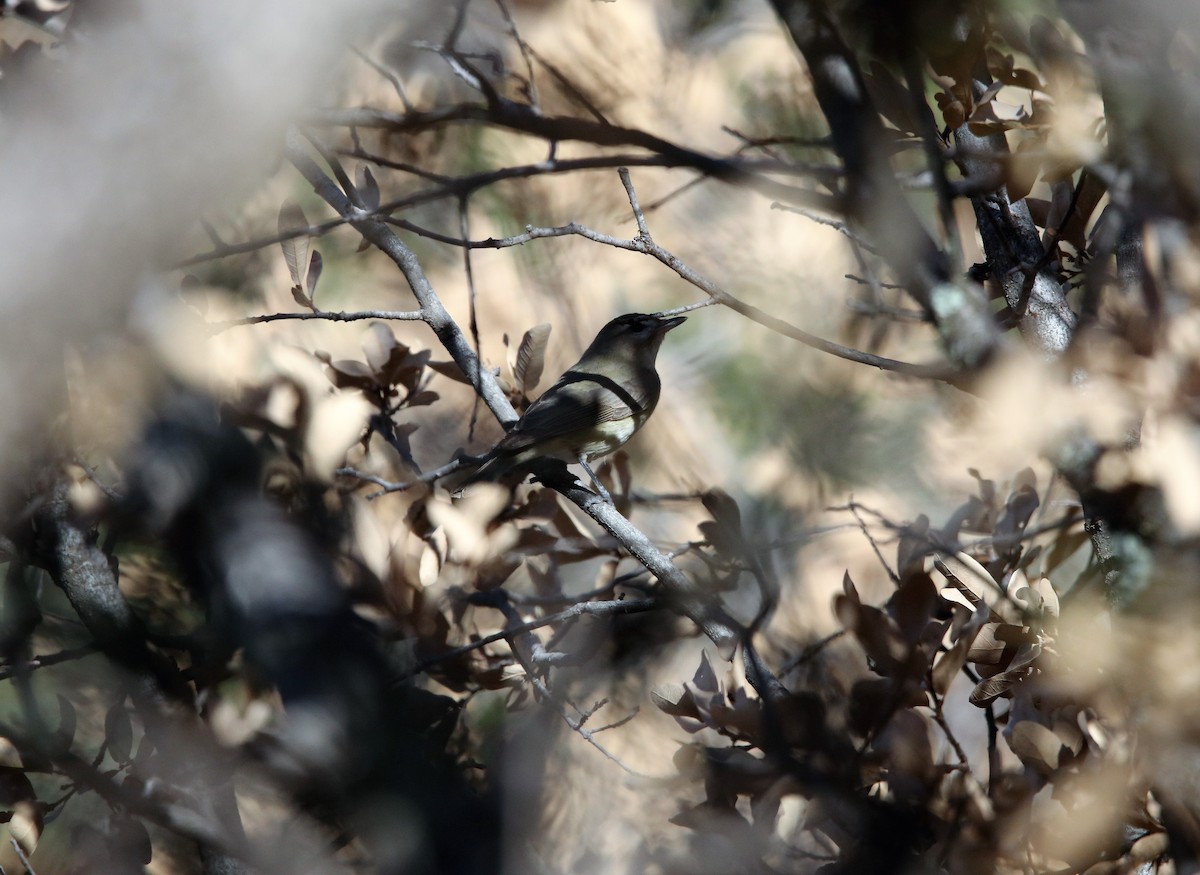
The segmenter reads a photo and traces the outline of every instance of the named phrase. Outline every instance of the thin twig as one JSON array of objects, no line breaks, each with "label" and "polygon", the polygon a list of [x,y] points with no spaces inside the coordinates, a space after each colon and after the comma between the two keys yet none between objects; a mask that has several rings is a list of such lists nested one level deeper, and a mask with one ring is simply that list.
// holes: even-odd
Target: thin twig
[{"label": "thin twig", "polygon": [[352,51],[361,59],[392,84],[398,95],[406,111],[411,111],[413,106],[399,78],[390,70],[370,57],[364,52],[356,47],[352,47]]},{"label": "thin twig", "polygon": [[36,875],[36,873],[20,844],[16,838],[10,838],[10,842],[18,858],[28,875]]},{"label": "thin twig", "polygon": [[80,647],[64,650],[42,656],[35,656],[19,663],[12,663],[0,667],[0,680],[7,680],[20,672],[31,671],[82,658],[99,652],[100,648],[95,644],[88,644]]},{"label": "thin twig", "polygon": [[817,656],[823,649],[846,633],[846,629],[840,629],[828,635],[809,646],[799,654],[787,661],[780,667],[779,674],[785,675]]},{"label": "thin twig", "polygon": [[424,314],[421,310],[401,311],[379,310],[351,311],[324,311],[319,310],[290,313],[280,313],[262,314],[218,322],[207,322],[206,327],[215,334],[233,327],[260,324],[279,321],[298,321],[315,320],[339,322],[351,322],[371,319],[375,320],[420,321],[424,319]]},{"label": "thin twig", "polygon": [[[646,222],[633,193],[629,199],[639,228],[639,236],[621,247],[651,255],[719,303],[782,335],[799,341],[811,347],[847,360],[910,376],[953,382],[957,376],[955,370],[939,365],[921,365],[898,361],[847,347],[809,333],[735,297],[685,264],[682,260],[654,242],[646,228]],[[628,193],[633,191],[627,168],[622,168],[618,171]]]},{"label": "thin twig", "polygon": [[891,568],[870,531],[860,512],[859,507],[851,501],[851,512],[859,526],[860,531],[867,540],[881,565],[894,585],[899,586],[900,580],[898,573]]},{"label": "thin twig", "polygon": [[523,622],[464,645],[427,657],[397,678],[397,682],[404,682],[438,664],[455,659],[499,641],[506,641],[536,629],[568,621],[583,616],[605,616],[649,611],[659,606],[657,599],[579,602],[564,610],[551,615]]}]

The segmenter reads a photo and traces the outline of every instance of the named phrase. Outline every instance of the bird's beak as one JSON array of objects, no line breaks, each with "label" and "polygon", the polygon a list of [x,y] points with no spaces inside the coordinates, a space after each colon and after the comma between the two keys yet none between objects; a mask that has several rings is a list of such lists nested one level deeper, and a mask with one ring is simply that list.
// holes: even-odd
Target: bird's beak
[{"label": "bird's beak", "polygon": [[668,331],[680,325],[686,321],[686,317],[680,316],[667,319],[661,319],[657,331],[658,334],[664,334]]}]

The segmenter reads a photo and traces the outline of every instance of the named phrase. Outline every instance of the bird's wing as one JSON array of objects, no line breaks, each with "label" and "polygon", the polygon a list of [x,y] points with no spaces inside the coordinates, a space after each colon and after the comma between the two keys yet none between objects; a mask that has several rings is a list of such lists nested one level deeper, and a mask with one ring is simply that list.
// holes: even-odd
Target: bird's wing
[{"label": "bird's wing", "polygon": [[518,452],[536,444],[583,432],[600,423],[623,420],[632,416],[648,414],[654,400],[645,391],[630,390],[603,376],[589,372],[569,370],[528,408],[516,426],[501,440],[496,449],[506,453]]}]

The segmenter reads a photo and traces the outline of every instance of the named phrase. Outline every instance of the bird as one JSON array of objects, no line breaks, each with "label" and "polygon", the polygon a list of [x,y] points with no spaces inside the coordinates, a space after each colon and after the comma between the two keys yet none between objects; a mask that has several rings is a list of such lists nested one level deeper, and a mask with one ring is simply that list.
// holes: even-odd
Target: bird
[{"label": "bird", "polygon": [[639,430],[653,412],[659,399],[662,384],[654,363],[666,333],[682,324],[687,318],[629,312],[606,323],[576,363],[566,370],[550,388],[534,401],[502,439],[480,459],[477,469],[457,487],[459,494],[473,483],[502,480],[542,458],[581,464],[602,497],[611,504],[612,500],[588,463],[621,447]]}]

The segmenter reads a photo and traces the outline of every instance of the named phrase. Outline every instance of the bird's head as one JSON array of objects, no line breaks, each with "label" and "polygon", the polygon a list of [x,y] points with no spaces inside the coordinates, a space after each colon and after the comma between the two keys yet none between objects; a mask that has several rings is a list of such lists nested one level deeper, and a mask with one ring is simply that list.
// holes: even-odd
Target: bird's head
[{"label": "bird's head", "polygon": [[630,313],[615,318],[604,326],[586,352],[584,358],[597,354],[610,354],[617,351],[627,351],[630,356],[652,364],[666,333],[686,321],[685,317],[663,317],[651,314]]}]

